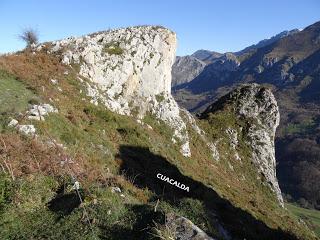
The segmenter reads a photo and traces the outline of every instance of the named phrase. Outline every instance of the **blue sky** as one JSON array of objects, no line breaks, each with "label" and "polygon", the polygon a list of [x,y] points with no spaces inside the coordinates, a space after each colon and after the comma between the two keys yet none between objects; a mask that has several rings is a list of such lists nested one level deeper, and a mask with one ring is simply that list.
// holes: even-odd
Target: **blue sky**
[{"label": "blue sky", "polygon": [[39,32],[41,41],[47,41],[59,39],[70,36],[77,36],[105,29],[137,25],[153,24],[166,26],[176,32],[178,37],[178,46],[177,55],[183,55],[190,54],[198,49],[208,49],[220,52],[237,51],[262,39],[270,37],[284,30],[296,28],[303,28],[315,22],[320,20],[320,0],[306,0],[302,1],[286,0],[251,1],[247,0],[238,1],[190,0],[118,0],[114,1],[108,0],[103,1],[93,0],[64,0],[45,1],[27,0],[0,0],[0,53],[21,49],[25,46],[17,37],[23,28],[30,27],[36,28]]}]

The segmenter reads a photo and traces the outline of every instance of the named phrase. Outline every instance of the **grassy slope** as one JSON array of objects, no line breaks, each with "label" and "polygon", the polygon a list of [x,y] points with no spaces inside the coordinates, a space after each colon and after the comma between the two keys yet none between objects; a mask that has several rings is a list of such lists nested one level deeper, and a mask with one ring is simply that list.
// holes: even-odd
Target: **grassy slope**
[{"label": "grassy slope", "polygon": [[[15,113],[15,112],[19,112],[27,110],[28,103],[37,100],[35,94],[29,89],[21,82],[17,80],[14,76],[4,71],[0,70],[0,122],[7,124],[9,120],[8,121],[8,116]],[[4,127],[1,123],[0,130]]]},{"label": "grassy slope", "polygon": [[21,82],[17,80],[11,75],[3,71],[0,71],[0,113],[9,112],[7,111],[14,112],[18,112],[26,109],[27,107],[28,101],[30,101],[34,95],[31,91],[26,88]]},{"label": "grassy slope", "polygon": [[293,213],[297,216],[305,221],[313,229],[316,234],[320,237],[320,211],[309,209],[302,208],[292,204],[287,204],[286,207]]},{"label": "grassy slope", "polygon": [[[150,186],[138,187],[131,176],[121,174],[121,166],[127,156],[120,153],[124,145],[135,149],[135,154],[140,158],[148,160],[152,158],[164,161],[164,166],[173,165],[192,182],[204,183],[203,190],[210,186],[223,198],[227,199],[235,206],[244,210],[256,219],[262,221],[271,229],[281,229],[292,233],[305,239],[313,239],[312,234],[294,219],[290,213],[282,209],[276,204],[274,195],[256,179],[256,171],[249,160],[249,152],[242,140],[240,152],[244,163],[235,160],[229,146],[224,130],[227,125],[236,128],[242,127],[229,112],[223,112],[198,123],[209,133],[213,140],[219,140],[218,146],[221,154],[221,162],[211,160],[210,151],[196,133],[189,127],[191,135],[191,146],[193,155],[191,159],[184,158],[179,152],[179,148],[171,143],[171,130],[163,124],[149,115],[144,119],[153,129],[140,125],[132,118],[115,114],[100,106],[94,106],[84,94],[85,90],[77,78],[77,65],[72,68],[61,65],[58,58],[44,53],[33,54],[27,52],[14,56],[0,57],[0,69],[13,75],[36,94],[42,102],[50,103],[59,109],[59,113],[48,116],[45,121],[38,122],[23,119],[14,111],[1,122],[6,122],[9,116],[15,117],[21,122],[35,124],[39,136],[37,140],[21,136],[11,129],[3,127],[1,137],[1,163],[7,162],[9,166],[1,176],[0,184],[3,190],[0,196],[0,234],[6,239],[28,239],[32,238],[65,239],[93,239],[95,235],[105,239],[147,239],[151,237],[146,233],[150,229],[140,232],[154,221],[162,221],[164,213],[172,211],[183,214],[213,236],[219,236],[207,213],[210,200],[214,204],[216,200],[198,196],[185,197],[172,201],[157,195]],[[76,201],[72,189],[70,175],[76,175],[82,184],[84,202],[81,206],[86,206],[94,232],[93,234],[83,216],[83,210],[79,205],[71,206]],[[110,186],[118,186],[123,190],[125,198],[110,192]],[[229,214],[228,209],[217,209],[230,223],[235,216]],[[45,144],[53,139],[67,147],[63,149]],[[159,213],[153,213],[153,206],[160,197]],[[49,83],[53,78],[58,80],[62,93],[58,90],[56,85]],[[60,164],[67,159],[73,159],[71,164]],[[254,234],[254,229],[246,229],[249,236]],[[233,231],[243,231],[232,225]],[[140,153],[141,148],[148,149]]]}]

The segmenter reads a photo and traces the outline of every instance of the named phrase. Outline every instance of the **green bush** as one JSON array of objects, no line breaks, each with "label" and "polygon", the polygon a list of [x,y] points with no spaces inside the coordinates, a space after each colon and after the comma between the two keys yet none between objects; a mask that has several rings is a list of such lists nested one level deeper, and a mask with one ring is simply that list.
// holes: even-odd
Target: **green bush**
[{"label": "green bush", "polygon": [[159,102],[159,103],[165,100],[165,98],[162,94],[158,94],[154,97],[156,97],[157,102]]},{"label": "green bush", "polygon": [[106,44],[103,49],[103,52],[107,53],[111,55],[119,55],[123,54],[124,50],[119,46],[121,44],[117,42],[112,42],[107,44]]},{"label": "green bush", "polygon": [[5,207],[5,205],[9,203],[13,194],[13,184],[11,180],[7,175],[2,173],[0,176],[0,213]]}]

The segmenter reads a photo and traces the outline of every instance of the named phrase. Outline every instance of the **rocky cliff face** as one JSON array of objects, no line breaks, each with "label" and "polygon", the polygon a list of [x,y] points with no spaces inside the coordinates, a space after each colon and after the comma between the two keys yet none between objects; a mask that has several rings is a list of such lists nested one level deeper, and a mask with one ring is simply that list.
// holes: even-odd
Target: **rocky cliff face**
[{"label": "rocky cliff face", "polygon": [[[252,161],[256,166],[262,177],[262,181],[267,182],[275,193],[281,205],[283,206],[283,201],[276,175],[276,166],[274,142],[276,129],[279,124],[280,116],[278,106],[274,96],[270,90],[257,84],[252,84],[250,85],[245,85],[237,88],[206,109],[206,110],[202,115],[203,118],[208,114],[214,112],[223,108],[227,105],[231,104],[233,110],[239,119],[243,119],[247,122],[246,126],[241,128],[242,133],[246,135],[247,143],[252,150]],[[231,145],[236,149],[238,132],[233,129],[227,129],[230,136]]]},{"label": "rocky cliff face", "polygon": [[[186,132],[186,126],[181,117],[179,107],[171,95],[171,67],[175,58],[176,42],[176,35],[171,31],[162,27],[150,26],[135,27],[126,28],[103,32],[76,38],[71,37],[63,40],[52,42],[49,53],[61,53],[62,59],[62,63],[69,65],[76,64],[80,64],[80,82],[84,78],[91,80],[87,85],[88,96],[92,97],[92,102],[96,104],[100,102],[113,111],[120,114],[127,115],[137,114],[138,118],[143,118],[147,112],[153,113],[160,119],[164,121],[173,128],[173,142],[181,141],[181,151],[183,155],[188,157],[191,155],[188,136]],[[38,50],[41,50],[42,46],[38,46]]]},{"label": "rocky cliff face", "polygon": [[166,94],[170,93],[171,75],[171,68],[175,56],[176,42],[176,35],[169,30],[161,27],[153,27],[138,27],[126,28],[98,33],[77,38],[69,38],[52,43],[51,53],[62,51],[62,63],[69,64],[80,64],[80,75],[91,80],[92,82],[97,83],[105,98],[105,102],[108,107],[113,110],[120,113],[129,113],[132,109],[128,106],[131,101],[138,101],[137,97],[142,99],[155,96],[159,94]]}]

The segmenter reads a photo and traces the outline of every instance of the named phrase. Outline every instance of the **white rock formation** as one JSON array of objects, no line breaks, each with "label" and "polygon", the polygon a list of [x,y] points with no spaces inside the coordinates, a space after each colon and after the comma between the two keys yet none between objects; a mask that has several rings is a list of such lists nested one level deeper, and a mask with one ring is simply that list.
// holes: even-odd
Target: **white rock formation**
[{"label": "white rock formation", "polygon": [[228,134],[230,140],[230,144],[231,148],[235,150],[238,145],[238,134],[236,130],[229,127],[229,128],[226,129],[226,133]]},{"label": "white rock formation", "polygon": [[51,79],[50,82],[55,85],[58,84],[58,80],[54,79]]},{"label": "white rock formation", "polygon": [[53,112],[56,113],[59,111],[49,104],[42,104],[40,105],[32,105],[28,112],[27,113],[28,119],[39,120],[44,120],[44,116],[48,115],[48,114]]},{"label": "white rock formation", "polygon": [[26,135],[33,135],[31,136],[35,135],[36,131],[35,127],[33,126],[35,125],[17,125],[17,129],[22,133]]},{"label": "white rock formation", "polygon": [[16,119],[12,119],[8,124],[9,127],[15,128],[20,132],[23,134],[28,135],[34,136],[36,132],[36,130],[34,126],[35,125],[20,125]]},{"label": "white rock formation", "polygon": [[[57,113],[59,111],[49,104],[42,104],[40,105],[32,105],[31,107],[26,113],[27,118],[33,120],[44,120],[44,116],[48,115],[49,113],[53,112]],[[19,124],[18,120],[14,119],[11,119],[11,120],[8,124],[9,127],[15,128],[20,132],[26,135],[28,135],[35,136],[36,132],[36,127],[35,129],[34,125],[28,124],[30,125]]]},{"label": "white rock formation", "polygon": [[9,127],[16,127],[18,125],[18,121],[16,119],[12,119],[8,124]]},{"label": "white rock formation", "polygon": [[[171,239],[192,240],[213,240],[215,239],[209,236],[202,230],[192,222],[188,219],[184,217],[175,215],[170,213],[167,217],[166,221],[166,225],[169,230],[170,228],[171,234],[172,232],[173,238]],[[225,238],[223,239],[227,239],[229,238]]]},{"label": "white rock formation", "polygon": [[248,142],[253,150],[252,155],[253,159],[260,171],[271,185],[282,205],[283,203],[282,197],[276,176],[276,165],[274,141],[275,137],[275,133],[280,121],[280,115],[277,103],[275,98],[271,91],[256,84],[255,84],[245,86],[234,91],[234,97],[237,96],[237,112],[243,117],[247,119],[253,119],[257,122],[251,125],[247,130],[247,134],[249,138]]},{"label": "white rock formation", "polygon": [[283,207],[283,200],[276,176],[276,169],[275,148],[274,144],[276,128],[278,127],[280,120],[280,115],[277,102],[271,91],[256,84],[245,87],[246,91],[239,93],[238,113],[244,117],[257,120],[257,124],[252,124],[248,130],[249,143],[253,150],[252,154],[253,162],[255,162],[260,171],[271,186],[274,191],[275,192],[280,203]]},{"label": "white rock formation", "polygon": [[138,110],[138,117],[142,118],[148,110],[160,119],[166,122],[173,130],[173,136],[181,141],[181,153],[185,156],[191,156],[189,145],[189,139],[186,129],[186,125],[180,116],[180,110],[177,104],[171,95],[171,67],[175,58],[176,40],[176,34],[166,28],[155,26],[141,26],[139,27],[122,28],[116,30],[101,32],[77,38],[73,37],[58,41],[52,42],[51,53],[62,51],[62,62],[65,64],[80,64],[80,78],[90,80],[87,84],[87,93],[92,99],[92,103],[97,104],[102,103],[111,110],[120,114],[129,115]]},{"label": "white rock formation", "polygon": [[[232,104],[235,112],[239,118],[245,120],[248,124],[247,129],[243,129],[243,134],[247,135],[247,142],[252,150],[252,161],[256,166],[258,170],[269,184],[271,188],[275,193],[281,205],[283,206],[283,200],[276,176],[276,168],[275,149],[274,144],[276,128],[279,125],[280,117],[278,106],[274,96],[270,90],[257,84],[249,84],[247,85],[242,85],[220,99],[206,110],[203,114],[204,115],[209,112],[213,112],[221,108],[226,104]],[[228,128],[226,131],[230,138],[230,146],[235,149],[238,142],[236,131]]]}]

